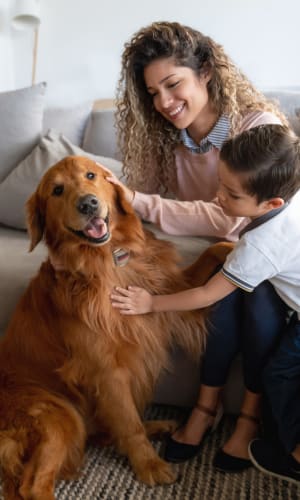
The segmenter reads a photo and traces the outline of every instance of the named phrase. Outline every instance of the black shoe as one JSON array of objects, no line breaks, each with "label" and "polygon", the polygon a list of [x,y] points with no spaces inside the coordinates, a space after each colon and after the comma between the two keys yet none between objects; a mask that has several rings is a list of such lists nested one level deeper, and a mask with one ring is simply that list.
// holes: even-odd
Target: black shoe
[{"label": "black shoe", "polygon": [[166,461],[174,463],[181,463],[189,460],[195,457],[199,453],[207,438],[211,432],[215,431],[221,420],[223,415],[223,410],[221,406],[219,407],[217,411],[213,411],[198,403],[197,407],[199,410],[215,418],[213,425],[208,428],[204,434],[202,438],[200,443],[195,445],[183,443],[175,440],[172,436],[169,436],[166,441],[164,450],[163,457]]},{"label": "black shoe", "polygon": [[[251,460],[234,456],[227,453],[223,450],[219,449],[214,458],[213,463],[214,467],[218,470],[226,472],[240,472],[252,466]],[[242,419],[246,419],[246,420],[251,422],[256,426],[260,426],[260,419],[255,416],[248,414],[244,412],[239,412],[238,418]]]},{"label": "black shoe", "polygon": [[215,456],[213,460],[213,466],[218,470],[225,472],[240,472],[252,466],[252,462],[248,459],[236,457],[226,453],[221,449],[219,449]]},{"label": "black shoe", "polygon": [[166,440],[164,452],[163,456],[166,461],[174,463],[181,463],[189,460],[195,457],[199,453],[201,448],[206,440],[208,436],[211,432],[211,426],[205,433],[200,443],[195,445],[179,442],[174,439],[170,435]]},{"label": "black shoe", "polygon": [[300,464],[294,459],[292,455],[284,455],[281,450],[262,439],[254,439],[249,445],[248,449],[250,458],[255,467],[264,473],[299,485],[300,481]]}]

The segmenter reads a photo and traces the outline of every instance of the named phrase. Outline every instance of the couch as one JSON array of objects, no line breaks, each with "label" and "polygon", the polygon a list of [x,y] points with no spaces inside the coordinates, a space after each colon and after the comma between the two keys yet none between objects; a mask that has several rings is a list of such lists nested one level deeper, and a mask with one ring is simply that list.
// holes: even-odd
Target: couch
[{"label": "couch", "polygon": [[[42,83],[29,88],[0,93],[0,113],[1,117],[0,130],[0,335],[4,333],[8,321],[17,301],[30,279],[36,272],[47,251],[41,243],[32,254],[28,252],[29,244],[25,222],[24,203],[37,184],[44,171],[61,158],[70,154],[84,154],[102,163],[119,175],[121,171],[121,163],[117,152],[113,100],[102,100],[95,103],[86,102],[74,107],[46,108],[46,84]],[[200,381],[200,363],[194,363],[182,352],[175,345],[171,354],[173,363],[169,370],[162,373],[154,394],[154,401],[161,404],[181,406],[192,406],[196,398]],[[159,237],[173,241],[183,258],[183,264],[190,264],[214,240],[197,237],[176,237],[165,234],[152,225],[147,224]],[[232,414],[238,412],[243,390],[241,362],[238,356],[232,366],[229,378],[224,391],[224,410]],[[268,96],[279,101],[296,133],[300,134],[300,89],[269,91]]]}]

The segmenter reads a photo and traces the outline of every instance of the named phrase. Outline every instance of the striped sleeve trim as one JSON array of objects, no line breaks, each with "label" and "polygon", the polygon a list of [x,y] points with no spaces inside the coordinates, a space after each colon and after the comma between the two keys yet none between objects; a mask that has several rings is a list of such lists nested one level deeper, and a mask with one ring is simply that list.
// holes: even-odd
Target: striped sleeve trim
[{"label": "striped sleeve trim", "polygon": [[253,291],[255,287],[254,287],[248,283],[242,280],[241,280],[227,271],[223,268],[222,268],[221,272],[224,276],[227,279],[231,282],[238,286],[240,288],[248,292],[252,292]]}]

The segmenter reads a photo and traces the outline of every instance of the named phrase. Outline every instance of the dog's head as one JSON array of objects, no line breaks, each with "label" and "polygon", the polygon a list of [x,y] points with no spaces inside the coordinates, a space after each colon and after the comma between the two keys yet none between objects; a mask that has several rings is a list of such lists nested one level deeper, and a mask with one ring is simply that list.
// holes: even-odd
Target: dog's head
[{"label": "dog's head", "polygon": [[95,162],[85,157],[71,156],[65,158],[47,171],[41,181],[36,191],[27,202],[27,223],[31,241],[31,251],[44,236],[47,245],[52,249],[63,241],[68,242],[95,247],[105,245],[112,241],[116,244],[127,245],[143,237],[140,221],[136,217],[131,206],[125,199],[123,189],[119,186],[112,184],[106,180],[108,173]]}]

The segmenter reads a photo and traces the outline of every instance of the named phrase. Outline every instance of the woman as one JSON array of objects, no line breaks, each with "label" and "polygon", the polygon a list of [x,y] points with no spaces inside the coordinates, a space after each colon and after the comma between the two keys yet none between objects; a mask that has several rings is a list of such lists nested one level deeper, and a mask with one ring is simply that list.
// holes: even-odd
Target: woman
[{"label": "woman", "polygon": [[[122,67],[117,96],[117,125],[127,184],[124,188],[128,199],[142,219],[153,222],[169,234],[210,236],[236,241],[240,230],[250,221],[244,218],[226,216],[215,198],[218,184],[217,167],[221,146],[225,140],[259,124],[270,123],[287,123],[283,114],[257,90],[231,61],[221,46],[194,29],[171,22],[159,22],[142,29],[126,44],[122,59]],[[225,471],[239,471],[249,466],[248,443],[257,436],[260,411],[261,372],[285,321],[285,313],[270,283],[264,282],[250,295],[238,290],[215,305],[210,319],[211,329],[202,368],[202,381],[198,401],[185,425],[179,428],[167,442],[165,458],[176,463],[189,459],[199,452],[209,429],[214,428],[221,390],[226,380],[231,361],[238,351],[243,351],[246,392],[233,434],[216,456],[214,462],[215,466]],[[266,321],[257,321],[257,311],[265,315]],[[111,182],[120,183],[115,177],[110,177]],[[237,307],[240,313],[237,325]]]},{"label": "woman", "polygon": [[[117,96],[117,125],[127,187],[147,193],[155,193],[151,196],[127,190],[128,198],[141,217],[158,225],[167,233],[184,235],[213,236],[234,241],[245,222],[239,218],[228,218],[214,199],[217,187],[216,166],[221,146],[224,140],[242,131],[262,123],[286,123],[286,119],[273,103],[267,101],[261,93],[257,91],[224,52],[223,48],[208,37],[191,28],[175,23],[162,22],[153,24],[141,30],[126,44],[122,59],[122,67]],[[176,200],[161,198],[158,193],[175,196]]]}]

